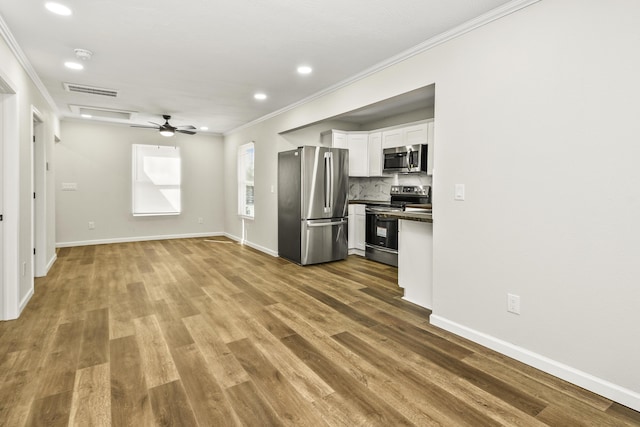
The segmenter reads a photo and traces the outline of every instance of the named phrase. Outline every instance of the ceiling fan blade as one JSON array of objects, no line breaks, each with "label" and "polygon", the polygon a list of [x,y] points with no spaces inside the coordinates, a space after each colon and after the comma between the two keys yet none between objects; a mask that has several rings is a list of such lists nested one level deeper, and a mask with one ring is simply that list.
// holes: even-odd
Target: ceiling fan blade
[{"label": "ceiling fan blade", "polygon": [[160,127],[156,126],[142,125],[131,125],[131,127],[144,128],[154,129],[158,129]]},{"label": "ceiling fan blade", "polygon": [[177,132],[185,134],[192,135],[196,134],[196,132],[188,130],[176,129],[175,132]]},{"label": "ceiling fan blade", "polygon": [[177,126],[178,129],[184,129],[193,130],[198,129],[195,126],[191,125],[184,125],[180,126]]},{"label": "ceiling fan blade", "polygon": [[149,123],[151,123],[159,127],[163,125],[153,122],[149,121]]}]

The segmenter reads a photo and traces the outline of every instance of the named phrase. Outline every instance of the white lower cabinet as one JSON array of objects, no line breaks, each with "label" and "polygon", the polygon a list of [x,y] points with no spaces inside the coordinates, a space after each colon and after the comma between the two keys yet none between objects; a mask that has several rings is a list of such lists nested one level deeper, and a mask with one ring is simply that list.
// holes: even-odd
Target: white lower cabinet
[{"label": "white lower cabinet", "polygon": [[349,253],[364,256],[365,244],[365,235],[366,221],[365,204],[349,204],[348,227],[348,245]]},{"label": "white lower cabinet", "polygon": [[404,299],[425,308],[432,309],[433,254],[433,224],[431,223],[409,220],[399,220],[398,249],[398,285],[404,289]]}]

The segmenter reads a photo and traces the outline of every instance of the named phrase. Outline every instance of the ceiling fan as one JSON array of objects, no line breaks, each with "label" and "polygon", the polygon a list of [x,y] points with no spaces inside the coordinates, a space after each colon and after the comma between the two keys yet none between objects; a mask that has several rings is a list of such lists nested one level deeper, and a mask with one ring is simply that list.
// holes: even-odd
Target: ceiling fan
[{"label": "ceiling fan", "polygon": [[165,121],[163,125],[153,122],[148,122],[156,126],[140,125],[130,125],[133,127],[145,128],[158,129],[161,135],[167,137],[173,136],[175,132],[191,135],[197,134],[193,131],[197,128],[191,125],[181,126],[175,127],[169,124],[169,120],[171,119],[171,115],[164,115],[162,116]]}]

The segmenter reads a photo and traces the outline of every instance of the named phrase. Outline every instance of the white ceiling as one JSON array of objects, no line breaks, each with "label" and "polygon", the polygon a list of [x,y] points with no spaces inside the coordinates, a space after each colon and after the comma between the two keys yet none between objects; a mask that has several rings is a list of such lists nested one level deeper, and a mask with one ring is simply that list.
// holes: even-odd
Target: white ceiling
[{"label": "white ceiling", "polygon": [[[223,133],[302,100],[375,67],[390,58],[450,29],[509,2],[504,0],[271,0],[125,0],[57,0],[73,9],[73,15],[68,17],[53,15],[44,8],[45,0],[0,0],[0,15],[54,101],[62,117],[78,117],[71,105],[138,112],[129,123],[161,122],[161,114],[172,114],[172,125],[208,126],[210,132]],[[64,91],[63,82],[117,90],[116,98]],[[94,54],[82,71],[70,71],[63,66],[64,61],[75,60],[75,48],[90,49]],[[298,75],[295,68],[302,64],[313,66],[313,73],[305,76]],[[254,101],[253,94],[259,90],[269,96],[265,101]]]}]

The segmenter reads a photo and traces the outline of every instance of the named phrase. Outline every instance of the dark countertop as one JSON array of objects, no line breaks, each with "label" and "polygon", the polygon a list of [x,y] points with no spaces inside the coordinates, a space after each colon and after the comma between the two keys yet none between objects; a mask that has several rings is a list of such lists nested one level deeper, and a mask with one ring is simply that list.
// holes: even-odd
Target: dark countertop
[{"label": "dark countertop", "polygon": [[395,218],[405,220],[409,220],[416,221],[420,222],[433,223],[432,213],[428,213],[415,211],[390,211],[383,213],[378,213],[378,215],[384,218]]},{"label": "dark countertop", "polygon": [[391,202],[388,200],[372,200],[358,199],[348,200],[349,205],[350,204],[383,204],[387,205]]}]

